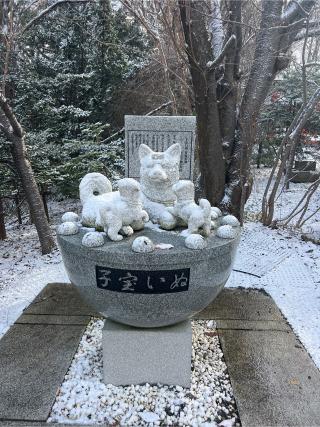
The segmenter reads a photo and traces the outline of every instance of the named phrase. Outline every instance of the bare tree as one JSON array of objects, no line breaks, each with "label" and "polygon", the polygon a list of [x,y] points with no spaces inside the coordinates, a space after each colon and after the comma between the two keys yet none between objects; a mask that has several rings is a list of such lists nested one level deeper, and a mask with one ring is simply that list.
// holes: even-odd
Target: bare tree
[{"label": "bare tree", "polygon": [[[2,41],[6,47],[5,51],[4,66],[2,74],[2,82],[0,94],[0,130],[10,143],[10,150],[16,169],[18,172],[30,211],[33,220],[38,234],[43,255],[44,254],[50,253],[55,246],[53,236],[47,218],[41,195],[40,194],[28,156],[25,143],[25,133],[18,119],[15,115],[6,98],[6,80],[11,65],[11,58],[13,50],[17,54],[17,39],[25,32],[59,6],[66,4],[87,2],[91,0],[58,0],[46,8],[36,13],[34,18],[29,21],[24,27],[21,26],[18,18],[18,22],[14,22],[15,14],[15,3],[13,0],[5,1],[1,0],[3,5],[0,16],[1,20],[0,36]],[[5,236],[3,225],[3,207],[0,211],[0,226],[2,229],[2,236]]]},{"label": "bare tree", "polygon": [[211,0],[210,4],[204,0],[178,0],[186,44],[186,52],[188,57],[195,99],[201,175],[204,192],[212,204],[219,204],[239,217],[242,221],[244,205],[251,191],[251,178],[249,166],[252,150],[256,140],[257,121],[262,106],[277,74],[289,65],[290,59],[290,49],[295,40],[300,38],[304,31],[306,20],[316,0],[292,0],[287,4],[282,0],[263,0],[255,5],[261,17],[260,26],[249,36],[254,39],[255,45],[252,61],[247,67],[247,76],[241,75],[240,64],[248,40],[243,40],[243,28],[247,25],[242,16],[245,2],[234,0]]}]

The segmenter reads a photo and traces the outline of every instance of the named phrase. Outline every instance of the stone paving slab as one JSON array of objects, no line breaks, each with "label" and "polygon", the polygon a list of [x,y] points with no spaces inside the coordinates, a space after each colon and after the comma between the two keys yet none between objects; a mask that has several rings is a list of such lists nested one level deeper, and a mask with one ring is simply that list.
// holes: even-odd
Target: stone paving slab
[{"label": "stone paving slab", "polygon": [[85,326],[73,325],[43,325],[21,324],[12,326],[0,342],[0,420],[32,420],[45,421],[49,415],[57,391],[69,367],[80,340],[85,330]]},{"label": "stone paving slab", "polygon": [[311,427],[320,426],[320,373],[311,358],[295,335],[270,296],[261,291],[255,290],[233,289],[225,289],[213,303],[205,310],[199,314],[199,318],[216,319],[218,333],[233,388],[242,427],[283,427],[292,426]]},{"label": "stone paving slab", "polygon": [[18,324],[41,324],[64,325],[87,325],[89,320],[90,320],[90,316],[77,316],[75,315],[71,316],[63,315],[46,315],[22,314],[15,323]]},{"label": "stone paving slab", "polygon": [[270,296],[260,290],[234,289],[225,288],[209,306],[195,316],[197,319],[212,319],[217,320],[224,319],[233,320],[260,321],[279,321],[283,322],[283,317],[278,307],[274,303],[270,305]]},{"label": "stone paving slab", "polygon": [[87,305],[80,296],[74,285],[66,284],[53,283],[47,285],[28,308],[22,314],[51,315],[82,316],[83,315],[94,316],[98,315],[95,310]]},{"label": "stone paving slab", "polygon": [[237,406],[240,416],[242,427],[297,426],[320,426],[320,374],[310,357],[293,333],[278,331],[259,331],[227,330],[218,331],[225,359],[233,388]]},{"label": "stone paving slab", "polygon": [[10,422],[19,425],[34,423],[39,426],[47,420],[58,389],[63,380],[73,358],[90,317],[97,314],[83,302],[74,286],[65,284],[49,284],[35,299],[0,341],[0,421],[6,425]]}]

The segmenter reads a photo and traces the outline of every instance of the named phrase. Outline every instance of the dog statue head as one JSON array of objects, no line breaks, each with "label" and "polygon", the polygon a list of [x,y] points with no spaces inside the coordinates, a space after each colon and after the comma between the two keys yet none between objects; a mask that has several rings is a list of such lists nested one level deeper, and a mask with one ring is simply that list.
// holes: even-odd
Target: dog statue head
[{"label": "dog statue head", "polygon": [[126,200],[129,204],[133,204],[140,203],[140,184],[135,179],[129,178],[124,178],[118,181],[118,186],[119,192],[121,197]]},{"label": "dog statue head", "polygon": [[193,182],[188,180],[179,180],[173,187],[173,191],[175,194],[177,198],[177,202],[186,201],[194,201],[195,194],[195,190]]},{"label": "dog statue head", "polygon": [[167,204],[173,204],[175,197],[171,187],[179,180],[179,170],[181,150],[181,145],[177,143],[170,146],[165,152],[155,152],[147,146],[142,143],[139,148],[140,168],[140,178],[142,191],[146,197],[152,201]]}]

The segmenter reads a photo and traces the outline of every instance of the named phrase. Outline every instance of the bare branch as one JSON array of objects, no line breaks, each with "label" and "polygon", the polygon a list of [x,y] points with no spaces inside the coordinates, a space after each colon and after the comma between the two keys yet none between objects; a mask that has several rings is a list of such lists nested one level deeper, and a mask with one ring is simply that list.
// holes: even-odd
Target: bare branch
[{"label": "bare branch", "polygon": [[[308,32],[308,38],[315,37],[319,36],[320,34],[320,25],[317,29],[316,27],[310,29]],[[295,42],[300,41],[304,39],[305,39],[306,35],[306,29],[302,29],[295,37],[294,40]]]},{"label": "bare branch", "polygon": [[39,21],[46,15],[56,9],[58,6],[69,3],[69,4],[84,3],[92,2],[94,0],[57,0],[56,2],[49,6],[40,13],[35,17],[28,22],[22,30],[21,29],[20,35],[27,31],[27,30]]},{"label": "bare branch", "polygon": [[236,40],[236,36],[233,34],[232,34],[223,47],[221,51],[214,61],[212,61],[208,62],[207,67],[208,65],[208,71],[211,71],[215,69],[223,60],[229,48],[230,48],[235,45]]},{"label": "bare branch", "polygon": [[218,57],[222,49],[224,36],[222,20],[221,15],[220,5],[218,0],[211,0],[211,14],[208,21],[208,26],[209,32],[211,36],[211,46],[214,58]]},{"label": "bare branch", "polygon": [[283,22],[288,24],[292,23],[298,19],[304,17],[308,16],[309,12],[315,3],[315,0],[291,0],[282,15],[281,18]]},{"label": "bare branch", "polygon": [[[169,101],[148,112],[145,116],[150,116],[161,110],[165,108],[173,103],[173,101]],[[121,129],[105,139],[99,142],[102,144],[102,143],[106,143],[110,141],[116,137],[121,135],[125,130],[125,129],[123,126]]]}]

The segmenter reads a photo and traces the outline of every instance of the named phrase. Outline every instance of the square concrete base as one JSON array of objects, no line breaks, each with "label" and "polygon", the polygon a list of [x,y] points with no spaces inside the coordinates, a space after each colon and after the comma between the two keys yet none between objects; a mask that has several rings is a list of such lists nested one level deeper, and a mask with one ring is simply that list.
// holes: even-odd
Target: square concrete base
[{"label": "square concrete base", "polygon": [[108,384],[118,385],[141,384],[145,383],[154,384],[158,383],[172,385],[179,385],[185,387],[190,387],[191,375],[192,333],[191,322],[187,321],[171,326],[159,328],[137,328],[117,323],[106,319],[102,335],[103,351],[103,360],[104,382]]}]

